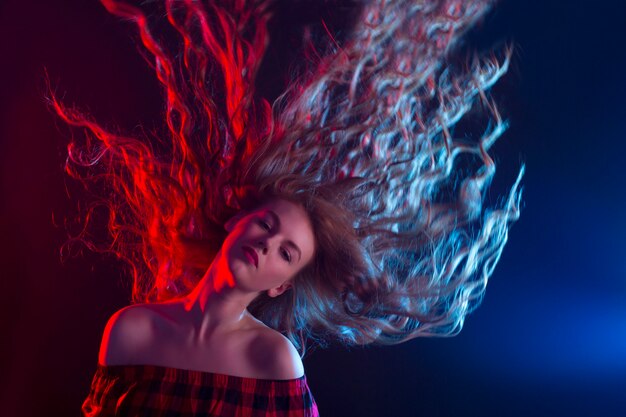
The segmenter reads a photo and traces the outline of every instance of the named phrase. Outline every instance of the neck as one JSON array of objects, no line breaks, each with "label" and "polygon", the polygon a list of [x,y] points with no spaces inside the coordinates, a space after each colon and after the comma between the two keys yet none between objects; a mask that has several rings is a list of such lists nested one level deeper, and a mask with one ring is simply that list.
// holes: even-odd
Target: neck
[{"label": "neck", "polygon": [[183,298],[184,309],[190,316],[193,325],[192,342],[200,342],[209,338],[215,334],[239,329],[255,318],[247,311],[247,307],[258,294],[243,292],[236,287],[228,268],[220,268],[220,253],[218,253],[205,275],[191,293]]}]

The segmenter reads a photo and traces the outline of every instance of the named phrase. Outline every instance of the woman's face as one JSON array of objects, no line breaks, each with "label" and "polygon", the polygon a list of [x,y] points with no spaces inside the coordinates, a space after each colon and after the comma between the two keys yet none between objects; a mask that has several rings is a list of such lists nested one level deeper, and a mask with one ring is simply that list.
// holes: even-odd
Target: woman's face
[{"label": "woman's face", "polygon": [[222,252],[227,261],[237,287],[242,290],[257,292],[268,290],[268,295],[274,297],[281,294],[291,286],[290,280],[313,259],[315,248],[315,240],[310,220],[307,213],[300,205],[281,199],[273,199],[251,212],[240,214],[230,219],[225,226],[229,234],[223,244]]}]

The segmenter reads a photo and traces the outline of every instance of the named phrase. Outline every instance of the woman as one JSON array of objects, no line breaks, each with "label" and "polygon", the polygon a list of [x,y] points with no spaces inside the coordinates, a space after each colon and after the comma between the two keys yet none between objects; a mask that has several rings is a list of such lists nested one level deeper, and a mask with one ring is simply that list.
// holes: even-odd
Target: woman
[{"label": "woman", "polygon": [[[344,345],[397,344],[419,336],[450,336],[459,332],[468,313],[478,306],[506,241],[510,224],[519,217],[521,171],[502,207],[484,210],[483,200],[496,167],[487,151],[507,127],[486,92],[506,70],[510,53],[475,60],[469,68],[458,68],[447,60],[460,34],[480,18],[489,7],[490,1],[371,1],[363,3],[360,16],[347,42],[310,55],[311,60],[272,106],[255,95],[255,77],[268,41],[267,24],[271,10],[266,2],[227,2],[165,1],[165,11],[148,14],[135,5],[102,0],[110,12],[137,22],[142,42],[151,55],[166,98],[166,134],[140,139],[113,133],[51,96],[52,107],[68,124],[84,128],[86,140],[70,144],[67,172],[83,181],[103,184],[109,192],[86,213],[84,231],[69,242],[86,242],[92,249],[115,253],[129,264],[135,304],[113,315],[104,332],[98,369],[82,411],[89,416],[120,414],[259,415],[314,416],[318,414],[300,359],[309,348],[338,342]],[[471,128],[458,133],[453,130],[478,101],[487,116],[487,130],[475,139]],[[107,207],[110,242],[95,244],[88,231],[98,203]]]},{"label": "woman", "polygon": [[[309,264],[314,257],[315,239],[308,216],[302,207],[288,200],[272,199],[250,212],[241,212],[226,223],[225,227],[229,234],[204,276],[193,291],[186,296],[162,303],[136,304],[118,311],[109,321],[105,330],[100,352],[98,373],[92,392],[83,405],[85,415],[132,415],[136,412],[146,412],[153,405],[145,402],[127,405],[118,401],[118,395],[107,395],[102,387],[111,387],[110,381],[120,377],[115,369],[160,372],[159,377],[170,381],[168,388],[159,390],[159,397],[175,396],[182,377],[186,388],[194,377],[210,381],[192,386],[214,389],[253,383],[255,387],[255,398],[266,397],[263,404],[246,401],[244,388],[237,388],[239,397],[231,404],[228,400],[212,401],[210,394],[194,403],[198,410],[211,415],[269,415],[276,410],[288,410],[287,415],[317,415],[316,405],[308,389],[300,356],[289,340],[252,316],[245,308],[263,292],[269,297],[278,297],[291,287],[294,276]],[[177,406],[162,398],[151,412],[158,416]],[[181,398],[191,404],[193,393],[183,387]],[[123,374],[122,379],[141,380],[136,374]],[[155,366],[128,367],[127,364],[150,364]]]}]

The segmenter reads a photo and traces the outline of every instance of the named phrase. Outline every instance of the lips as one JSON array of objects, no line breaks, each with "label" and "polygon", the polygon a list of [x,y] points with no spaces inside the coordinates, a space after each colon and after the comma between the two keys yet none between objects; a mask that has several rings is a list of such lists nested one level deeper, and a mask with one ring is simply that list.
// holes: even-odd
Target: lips
[{"label": "lips", "polygon": [[243,246],[242,248],[244,252],[248,254],[253,260],[256,268],[257,266],[258,268],[258,256],[255,250],[248,246]]}]

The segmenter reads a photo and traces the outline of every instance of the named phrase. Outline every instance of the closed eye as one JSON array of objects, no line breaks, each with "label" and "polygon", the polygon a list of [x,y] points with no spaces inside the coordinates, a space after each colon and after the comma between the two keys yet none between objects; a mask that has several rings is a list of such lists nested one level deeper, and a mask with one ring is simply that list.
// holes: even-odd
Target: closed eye
[{"label": "closed eye", "polygon": [[270,230],[270,227],[268,223],[267,225],[267,223],[263,221],[259,221],[259,223],[262,227],[263,228],[266,230]]},{"label": "closed eye", "polygon": [[284,250],[280,252],[282,252],[285,256],[282,257],[286,260],[286,261],[291,262],[291,256],[289,252],[290,251]]}]

